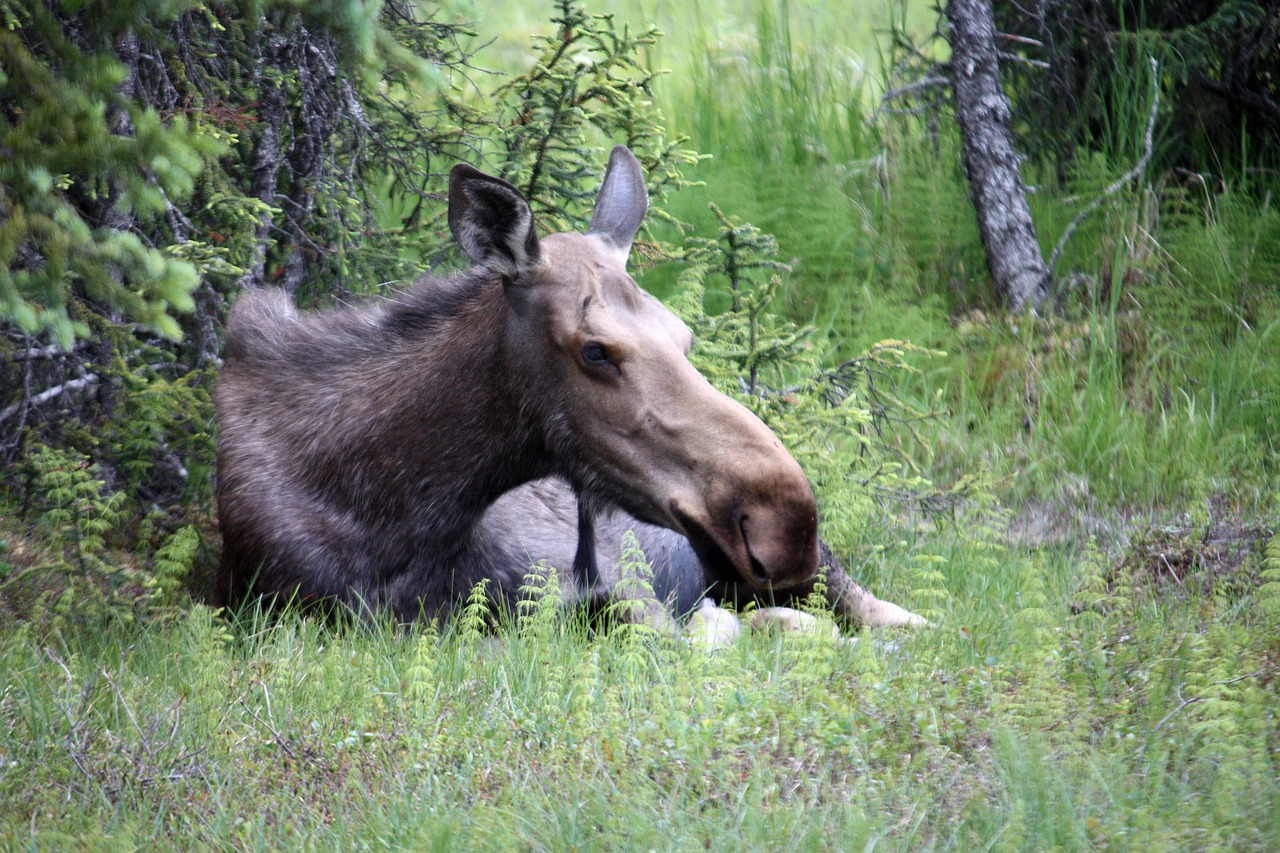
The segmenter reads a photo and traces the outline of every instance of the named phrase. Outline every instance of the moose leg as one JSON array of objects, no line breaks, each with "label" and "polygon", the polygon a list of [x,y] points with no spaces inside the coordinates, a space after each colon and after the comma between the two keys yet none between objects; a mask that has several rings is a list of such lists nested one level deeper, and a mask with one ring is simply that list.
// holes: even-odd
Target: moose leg
[{"label": "moose leg", "polygon": [[[489,543],[503,557],[488,565],[485,571],[507,589],[517,590],[528,567],[541,560],[559,567],[571,565],[576,600],[590,602],[593,609],[613,608],[623,620],[650,625],[664,632],[678,633],[677,622],[704,608],[703,599],[710,597],[713,603],[754,601],[763,607],[782,605],[802,599],[813,592],[813,581],[785,590],[762,594],[739,582],[716,582],[703,567],[688,540],[677,532],[641,522],[618,511],[595,512],[588,498],[572,501],[572,491],[563,480],[547,479],[510,491],[492,506],[477,531],[477,540]],[[826,569],[826,600],[843,623],[864,627],[924,627],[927,621],[895,604],[880,600],[853,580],[826,543],[820,544],[820,562]],[[634,579],[623,576],[622,541],[628,529],[635,534],[652,572],[652,593]],[[573,551],[569,551],[576,522],[577,541]]]},{"label": "moose leg", "polygon": [[837,615],[867,628],[892,627],[926,627],[929,623],[921,617],[893,603],[877,599],[874,595],[854,581],[842,567],[832,565],[827,574],[827,598]]},{"label": "moose leg", "polygon": [[820,564],[826,568],[826,598],[838,617],[865,628],[896,627],[927,627],[928,621],[893,603],[877,599],[872,593],[855,582],[826,543],[820,541]]},{"label": "moose leg", "polygon": [[[601,523],[605,539],[619,540],[624,529],[633,529],[654,573],[653,584],[658,600],[674,602],[673,612],[682,618],[704,607],[703,598],[709,597],[712,603],[733,602],[740,607],[753,600],[762,607],[787,604],[801,600],[813,592],[815,580],[783,591],[759,592],[739,582],[717,582],[709,577],[686,539],[677,533],[648,525],[619,514]],[[891,627],[923,627],[928,624],[926,620],[895,604],[877,599],[873,594],[855,582],[826,543],[819,541],[820,564],[826,571],[826,600],[840,620],[848,624],[868,628]],[[606,575],[617,562],[617,553],[599,553],[597,558]]]},{"label": "moose leg", "polygon": [[[820,565],[825,571],[825,598],[838,618],[851,624],[866,628],[897,627],[927,627],[928,621],[896,604],[879,599],[852,579],[832,550],[825,543],[820,541]],[[816,579],[787,591],[791,600],[798,600],[812,593]]]}]

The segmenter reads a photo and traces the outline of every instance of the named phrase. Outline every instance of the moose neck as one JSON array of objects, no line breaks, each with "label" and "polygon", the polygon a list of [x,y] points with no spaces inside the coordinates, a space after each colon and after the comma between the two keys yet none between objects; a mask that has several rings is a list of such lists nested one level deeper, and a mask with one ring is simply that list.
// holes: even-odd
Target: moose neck
[{"label": "moose neck", "polygon": [[[454,280],[425,282],[409,291],[385,312],[382,321],[391,340],[384,357],[378,360],[379,375],[365,380],[377,384],[377,418],[357,441],[358,474],[349,485],[352,508],[384,523],[408,522],[423,546],[445,553],[463,543],[490,504],[510,488],[553,473],[542,422],[549,389],[539,388],[538,372],[509,341],[509,309],[499,279],[482,280],[474,274]],[[397,468],[389,477],[388,465]]]}]

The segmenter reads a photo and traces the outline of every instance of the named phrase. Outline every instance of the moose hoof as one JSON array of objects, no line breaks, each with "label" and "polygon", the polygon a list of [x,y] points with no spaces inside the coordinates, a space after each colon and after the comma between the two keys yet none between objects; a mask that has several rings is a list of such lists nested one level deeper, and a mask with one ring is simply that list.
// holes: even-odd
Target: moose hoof
[{"label": "moose hoof", "polygon": [[740,636],[742,630],[740,622],[734,613],[717,606],[709,599],[703,599],[699,606],[690,617],[684,631],[691,644],[709,650],[716,650],[728,647]]}]

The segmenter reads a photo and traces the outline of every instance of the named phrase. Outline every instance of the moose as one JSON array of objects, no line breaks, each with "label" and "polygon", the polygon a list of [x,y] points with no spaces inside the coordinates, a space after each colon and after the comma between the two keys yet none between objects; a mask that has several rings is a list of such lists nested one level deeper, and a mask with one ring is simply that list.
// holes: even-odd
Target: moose
[{"label": "moose", "polygon": [[[239,298],[228,321],[224,366],[214,397],[219,427],[217,498],[224,547],[216,587],[225,603],[261,596],[389,612],[400,621],[446,614],[482,580],[496,598],[514,602],[533,561],[569,569],[574,596],[599,603],[618,593],[617,560],[622,533],[633,528],[654,565],[654,588],[673,614],[696,604],[704,593],[777,596],[812,585],[821,557],[814,495],[799,466],[756,415],[712,387],[687,361],[692,339],[686,326],[626,274],[626,258],[649,205],[641,166],[628,148],[613,149],[587,232],[538,236],[529,202],[510,184],[461,163],[450,172],[447,222],[473,267],[446,279],[426,278],[390,300],[300,314],[286,293],[271,288],[248,291]],[[915,618],[847,582],[832,585],[855,621],[894,624]]]}]

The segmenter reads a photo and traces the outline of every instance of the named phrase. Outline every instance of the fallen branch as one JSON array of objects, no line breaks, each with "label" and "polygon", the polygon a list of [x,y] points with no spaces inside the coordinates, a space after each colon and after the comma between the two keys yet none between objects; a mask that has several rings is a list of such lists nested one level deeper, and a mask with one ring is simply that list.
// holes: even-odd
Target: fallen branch
[{"label": "fallen branch", "polygon": [[1083,210],[1077,215],[1064,231],[1047,262],[1048,272],[1051,278],[1067,242],[1088,215],[1094,212],[1105,200],[1116,193],[1126,184],[1136,178],[1144,172],[1151,158],[1153,149],[1153,132],[1160,99],[1158,64],[1155,59],[1148,57],[1152,70],[1152,82],[1153,96],[1144,139],[1144,152],[1136,165],[1109,186]]},{"label": "fallen branch", "polygon": [[268,720],[265,720],[249,706],[243,697],[238,700],[241,706],[264,728],[272,735],[274,741],[287,755],[290,759],[297,760],[297,754],[287,737],[280,732],[275,726],[271,709],[270,697],[265,683],[260,682],[266,700]]},{"label": "fallen branch", "polygon": [[[1198,702],[1204,701],[1204,697],[1198,696],[1183,698],[1181,692],[1181,686],[1175,689],[1175,694],[1180,700],[1180,704],[1170,712],[1152,729],[1151,736],[1156,735],[1175,717],[1187,707]],[[1259,670],[1233,678],[1210,682],[1208,686],[1222,686],[1232,684],[1249,679],[1260,677],[1265,674],[1265,670]]]},{"label": "fallen branch", "polygon": [[0,411],[0,423],[3,423],[26,409],[43,404],[65,393],[82,389],[98,382],[98,376],[94,374],[87,374],[82,377],[68,381],[62,384],[48,389],[34,396],[12,405]]},{"label": "fallen branch", "polygon": [[889,102],[924,90],[949,85],[949,80],[944,76],[931,76],[913,82],[886,92],[881,99],[881,107],[876,113],[890,111],[885,105]]}]

